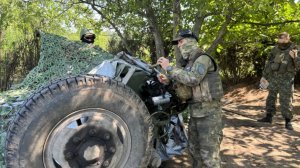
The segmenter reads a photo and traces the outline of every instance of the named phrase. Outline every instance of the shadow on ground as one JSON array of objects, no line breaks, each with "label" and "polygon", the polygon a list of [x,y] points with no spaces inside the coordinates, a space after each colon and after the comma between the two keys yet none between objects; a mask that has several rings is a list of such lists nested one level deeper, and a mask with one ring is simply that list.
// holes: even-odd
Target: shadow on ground
[{"label": "shadow on ground", "polygon": [[[256,120],[264,116],[264,111],[265,99],[267,95],[267,91],[253,90],[246,89],[233,90],[225,96],[227,102],[225,104],[223,108],[224,120],[225,125],[223,130],[224,136],[221,146],[221,150],[222,164],[223,168],[274,168],[300,168],[300,95],[299,90],[296,90],[294,97],[294,109],[295,115],[293,121],[295,131],[289,131],[284,128],[284,121],[279,111],[274,118],[274,124],[270,124],[258,123]],[[176,157],[166,163],[161,167],[168,168],[191,168],[191,160],[187,151],[183,156]]]}]

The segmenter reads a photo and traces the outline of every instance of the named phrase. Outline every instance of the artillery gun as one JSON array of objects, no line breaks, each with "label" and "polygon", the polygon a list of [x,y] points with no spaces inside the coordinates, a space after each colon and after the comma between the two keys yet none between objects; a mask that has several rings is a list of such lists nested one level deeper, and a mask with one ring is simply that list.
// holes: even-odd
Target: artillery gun
[{"label": "artillery gun", "polygon": [[147,167],[150,161],[153,149],[157,147],[158,142],[168,141],[166,125],[170,123],[171,116],[179,113],[187,106],[180,101],[171,85],[162,85],[158,79],[159,69],[121,51],[114,59],[104,61],[101,65],[97,66],[86,75],[82,75],[56,80],[41,88],[31,95],[18,112],[10,126],[7,136],[5,159],[8,168],[70,168],[100,168],[128,168]]}]

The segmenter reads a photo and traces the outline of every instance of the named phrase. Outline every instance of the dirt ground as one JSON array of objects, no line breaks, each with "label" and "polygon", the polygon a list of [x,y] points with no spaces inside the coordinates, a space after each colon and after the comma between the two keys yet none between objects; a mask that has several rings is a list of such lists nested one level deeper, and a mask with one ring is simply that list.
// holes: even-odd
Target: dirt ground
[{"label": "dirt ground", "polygon": [[[251,86],[239,85],[231,89],[225,96],[225,102],[223,108],[223,114],[225,125],[223,132],[224,132],[224,137],[221,146],[221,150],[222,166],[225,168],[250,168],[254,167],[259,168],[300,168],[300,86],[295,90],[294,99],[294,114],[293,125],[296,131],[289,131],[284,128],[284,121],[278,109],[272,125],[270,124],[259,123],[255,121],[264,116],[265,99],[268,92],[257,89],[254,85]],[[165,163],[164,168],[191,168],[191,161],[187,151],[183,156],[177,157]]]}]

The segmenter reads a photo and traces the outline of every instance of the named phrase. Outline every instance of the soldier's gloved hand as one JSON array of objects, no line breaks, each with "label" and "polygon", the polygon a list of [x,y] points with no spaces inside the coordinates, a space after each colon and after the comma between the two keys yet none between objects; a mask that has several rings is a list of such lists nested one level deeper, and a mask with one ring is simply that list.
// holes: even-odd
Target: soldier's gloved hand
[{"label": "soldier's gloved hand", "polygon": [[157,75],[157,77],[160,83],[165,84],[163,85],[167,85],[171,82],[170,81],[167,77],[166,75],[160,73],[160,74]]},{"label": "soldier's gloved hand", "polygon": [[167,58],[161,57],[157,60],[157,64],[160,64],[163,69],[164,69],[165,71],[170,64],[170,62]]},{"label": "soldier's gloved hand", "polygon": [[297,53],[298,55],[298,50],[296,49],[292,49],[289,53],[289,54],[293,59],[297,57],[298,56]]}]

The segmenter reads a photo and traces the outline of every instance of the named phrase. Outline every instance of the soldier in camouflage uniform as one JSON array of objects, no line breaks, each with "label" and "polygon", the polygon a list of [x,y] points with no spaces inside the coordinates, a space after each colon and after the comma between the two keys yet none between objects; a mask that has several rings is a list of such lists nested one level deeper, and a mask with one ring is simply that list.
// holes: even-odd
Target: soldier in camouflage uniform
[{"label": "soldier in camouflage uniform", "polygon": [[80,40],[85,43],[92,44],[93,44],[96,37],[94,32],[92,31],[94,30],[83,28],[80,33]]},{"label": "soldier in camouflage uniform", "polygon": [[[193,160],[193,168],[200,168],[204,167],[213,168],[217,168],[221,167],[219,152],[220,152],[220,145],[222,138],[222,128],[223,130],[221,111],[221,105],[220,100],[223,95],[223,91],[220,77],[218,72],[218,68],[214,59],[202,51],[197,45],[197,37],[189,30],[180,30],[178,38],[173,40],[173,44],[178,46],[183,57],[187,62],[183,68],[177,68],[169,65],[169,60],[162,57],[158,59],[158,63],[166,70],[168,74],[167,78],[174,82],[184,85],[185,93],[191,93],[191,97],[187,101],[189,104],[188,109],[190,113],[189,132],[189,147]],[[178,93],[179,96],[182,93]]]},{"label": "soldier in camouflage uniform", "polygon": [[267,63],[263,72],[263,76],[261,80],[262,83],[269,83],[268,90],[269,88],[269,93],[266,102],[266,117],[263,118],[257,121],[261,122],[265,122],[272,123],[272,118],[275,114],[276,110],[275,105],[276,107],[277,94],[279,94],[279,100],[281,108],[280,108],[282,116],[284,117],[286,122],[285,125],[286,129],[293,130],[291,122],[292,118],[293,118],[292,107],[293,90],[294,78],[298,69],[300,65],[299,51],[296,45],[291,42],[289,34],[285,32],[279,34],[278,40],[278,44],[272,49],[270,53],[270,57]]}]

